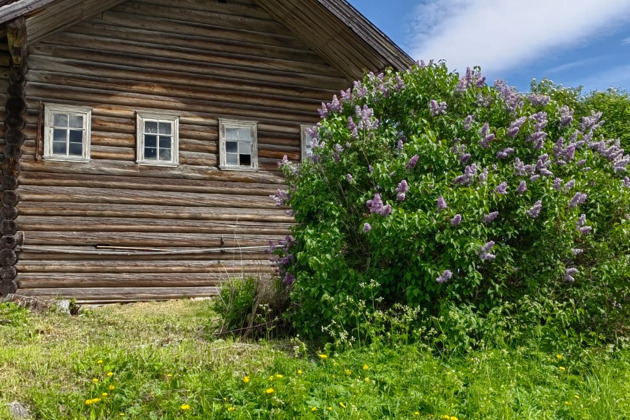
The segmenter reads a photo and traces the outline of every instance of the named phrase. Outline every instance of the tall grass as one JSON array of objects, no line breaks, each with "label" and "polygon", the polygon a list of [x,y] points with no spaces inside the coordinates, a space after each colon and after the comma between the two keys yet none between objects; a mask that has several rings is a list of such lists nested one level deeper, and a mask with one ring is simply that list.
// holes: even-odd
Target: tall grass
[{"label": "tall grass", "polygon": [[218,418],[313,418],[382,419],[386,418],[463,419],[618,419],[630,414],[630,352],[600,349],[564,354],[541,352],[535,345],[455,354],[439,354],[424,345],[376,346],[351,349],[338,354],[308,347],[298,340],[249,343],[213,339],[205,327],[213,316],[207,301],[178,301],[173,302],[100,307],[73,317],[53,313],[33,314],[4,304],[0,306],[0,350],[0,418],[9,418],[7,403],[17,400],[26,405],[35,418],[47,419],[120,418],[135,419]]}]

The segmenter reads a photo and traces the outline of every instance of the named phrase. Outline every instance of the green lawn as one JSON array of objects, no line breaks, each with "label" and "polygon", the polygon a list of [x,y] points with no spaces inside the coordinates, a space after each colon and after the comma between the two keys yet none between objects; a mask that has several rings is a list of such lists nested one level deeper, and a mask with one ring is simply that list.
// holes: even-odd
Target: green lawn
[{"label": "green lawn", "polygon": [[35,418],[48,419],[119,418],[133,419],[212,418],[334,418],[379,419],[388,418],[451,419],[630,419],[630,351],[591,350],[580,355],[549,354],[530,348],[488,350],[461,355],[442,355],[418,345],[350,350],[340,354],[328,354],[295,340],[248,343],[212,339],[207,328],[213,315],[207,301],[173,301],[96,308],[73,317],[54,313],[34,314],[0,305],[0,419],[9,418],[7,403],[18,400],[27,406]]}]

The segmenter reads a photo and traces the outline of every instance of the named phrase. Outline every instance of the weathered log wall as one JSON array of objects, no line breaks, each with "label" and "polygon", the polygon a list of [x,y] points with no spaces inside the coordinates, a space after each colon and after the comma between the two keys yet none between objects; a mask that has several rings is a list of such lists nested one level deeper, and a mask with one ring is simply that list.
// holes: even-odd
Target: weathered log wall
[{"label": "weathered log wall", "polygon": [[[16,221],[25,238],[17,265],[17,285],[23,294],[45,296],[64,295],[92,301],[112,301],[215,294],[220,281],[239,275],[258,275],[270,269],[263,247],[287,234],[292,220],[267,197],[283,185],[276,163],[284,155],[295,160],[300,158],[300,124],[316,121],[318,104],[350,83],[251,0],[229,0],[225,3],[194,0],[126,1],[100,15],[49,36],[29,46],[26,92],[27,111]],[[87,163],[54,162],[41,159],[42,104],[48,102],[92,107],[91,161]],[[135,111],[167,111],[180,115],[180,165],[176,168],[136,165]],[[218,121],[218,117],[258,120],[259,172],[223,171],[218,169]],[[29,33],[38,33],[38,29],[29,27]]]}]

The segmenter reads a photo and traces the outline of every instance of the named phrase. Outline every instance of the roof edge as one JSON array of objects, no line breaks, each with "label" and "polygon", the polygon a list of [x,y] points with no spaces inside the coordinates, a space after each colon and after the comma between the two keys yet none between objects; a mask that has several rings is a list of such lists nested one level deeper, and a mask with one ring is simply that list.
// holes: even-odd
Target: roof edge
[{"label": "roof edge", "polygon": [[[323,6],[344,23],[354,32],[363,39],[389,62],[397,65],[397,70],[404,70],[412,66],[416,61],[352,5],[345,0],[316,0]],[[352,24],[352,17],[358,18],[359,22]]]},{"label": "roof edge", "polygon": [[20,16],[24,15],[42,8],[50,3],[54,2],[56,0],[24,0],[18,1],[0,7],[0,24],[2,24],[12,20]]}]

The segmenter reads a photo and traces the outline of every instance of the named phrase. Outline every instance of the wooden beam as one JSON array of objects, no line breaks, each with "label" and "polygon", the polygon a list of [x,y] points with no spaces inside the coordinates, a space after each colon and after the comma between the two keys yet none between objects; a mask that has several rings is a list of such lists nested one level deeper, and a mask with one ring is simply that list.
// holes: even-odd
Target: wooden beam
[{"label": "wooden beam", "polygon": [[15,67],[21,67],[24,65],[28,52],[26,25],[25,17],[21,16],[7,24],[7,38],[9,50],[12,58],[12,65]]}]

